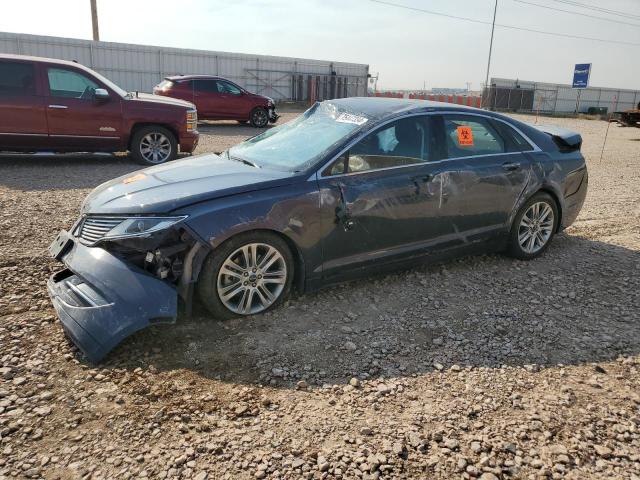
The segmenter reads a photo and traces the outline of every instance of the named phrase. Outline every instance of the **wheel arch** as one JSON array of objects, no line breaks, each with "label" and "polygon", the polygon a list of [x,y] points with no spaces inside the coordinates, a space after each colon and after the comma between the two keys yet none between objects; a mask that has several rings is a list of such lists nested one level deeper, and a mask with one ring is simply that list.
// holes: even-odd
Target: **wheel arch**
[{"label": "wheel arch", "polygon": [[173,135],[177,145],[179,145],[180,138],[177,131],[170,124],[166,124],[157,122],[137,122],[132,125],[127,143],[127,149],[131,151],[131,144],[136,133],[141,129],[147,127],[161,127],[169,131]]},{"label": "wheel arch", "polygon": [[558,213],[558,219],[556,229],[556,233],[561,230],[563,211],[563,206],[558,195],[552,188],[546,187],[542,187],[532,195],[532,196],[538,193],[545,193],[552,197],[555,202]]},{"label": "wheel arch", "polygon": [[[305,279],[305,264],[303,255],[299,247],[291,237],[278,230],[267,228],[254,228],[256,229],[251,229],[235,232],[214,245],[209,254],[215,254],[216,250],[222,245],[241,235],[249,233],[266,233],[276,235],[286,243],[290,250],[294,259],[293,285],[300,291],[304,291]],[[199,279],[202,271],[200,270],[195,281],[196,283]]]}]

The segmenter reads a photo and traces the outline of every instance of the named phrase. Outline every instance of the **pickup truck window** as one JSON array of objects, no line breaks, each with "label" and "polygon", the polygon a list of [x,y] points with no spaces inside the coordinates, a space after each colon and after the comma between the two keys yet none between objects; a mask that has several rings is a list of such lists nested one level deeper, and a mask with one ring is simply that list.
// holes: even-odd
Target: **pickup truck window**
[{"label": "pickup truck window", "polygon": [[68,98],[85,99],[89,100],[93,98],[93,93],[99,86],[87,77],[77,72],[71,70],[55,68],[48,68],[48,79],[50,92],[51,96]]},{"label": "pickup truck window", "polygon": [[29,63],[5,61],[0,61],[0,96],[12,96],[35,95],[34,66]]}]

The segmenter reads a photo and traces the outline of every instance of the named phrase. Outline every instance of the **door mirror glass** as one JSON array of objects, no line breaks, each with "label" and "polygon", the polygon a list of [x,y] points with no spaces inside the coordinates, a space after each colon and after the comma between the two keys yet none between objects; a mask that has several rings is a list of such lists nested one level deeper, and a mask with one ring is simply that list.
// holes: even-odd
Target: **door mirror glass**
[{"label": "door mirror glass", "polygon": [[95,89],[94,94],[95,99],[99,100],[104,101],[109,99],[109,94],[107,90],[102,88],[99,88]]}]

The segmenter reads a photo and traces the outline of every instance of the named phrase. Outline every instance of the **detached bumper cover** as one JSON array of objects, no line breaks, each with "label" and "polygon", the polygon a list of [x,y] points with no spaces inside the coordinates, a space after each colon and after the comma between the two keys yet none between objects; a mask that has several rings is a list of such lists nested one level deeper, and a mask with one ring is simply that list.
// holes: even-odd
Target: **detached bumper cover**
[{"label": "detached bumper cover", "polygon": [[271,123],[275,123],[278,119],[280,116],[276,111],[276,107],[274,106],[268,108],[269,120]]},{"label": "detached bumper cover", "polygon": [[67,268],[53,275],[48,282],[49,294],[66,333],[93,363],[97,363],[122,340],[135,332],[152,324],[175,322],[177,314],[177,292],[172,286],[130,265],[101,248],[89,248],[75,241],[72,247],[62,260]]}]

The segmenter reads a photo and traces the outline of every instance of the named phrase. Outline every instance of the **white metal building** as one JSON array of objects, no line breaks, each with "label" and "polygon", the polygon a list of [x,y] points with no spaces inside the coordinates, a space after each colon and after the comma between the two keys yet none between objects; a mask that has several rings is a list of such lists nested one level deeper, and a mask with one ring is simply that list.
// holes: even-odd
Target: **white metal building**
[{"label": "white metal building", "polygon": [[44,36],[0,32],[0,53],[22,54],[76,61],[101,73],[126,90],[148,92],[166,76],[177,74],[208,74],[226,77],[250,91],[269,96],[277,100],[308,100],[312,94],[319,99],[353,96],[366,96],[369,65],[361,64],[272,56],[160,47]]},{"label": "white metal building", "polygon": [[[580,113],[587,113],[591,107],[598,108],[606,108],[607,112],[622,111],[636,108],[640,99],[640,91],[636,90],[594,87],[590,87],[583,89],[574,89],[571,85],[498,78],[492,78],[490,83],[491,89],[482,105],[488,108],[528,111],[537,111],[549,113],[568,113],[575,112],[577,106]],[[578,91],[580,98],[578,103]]]}]

